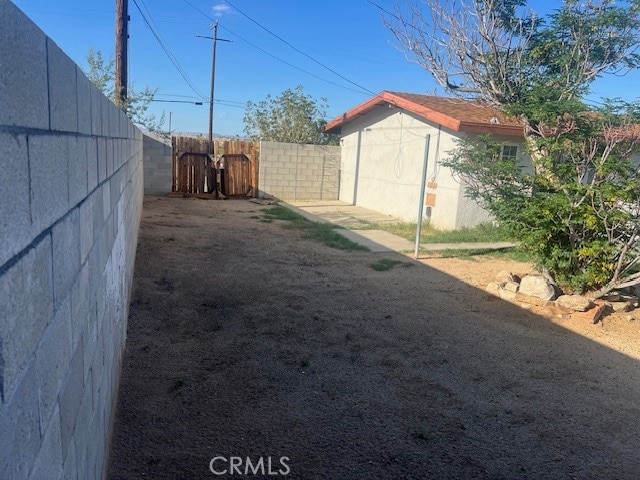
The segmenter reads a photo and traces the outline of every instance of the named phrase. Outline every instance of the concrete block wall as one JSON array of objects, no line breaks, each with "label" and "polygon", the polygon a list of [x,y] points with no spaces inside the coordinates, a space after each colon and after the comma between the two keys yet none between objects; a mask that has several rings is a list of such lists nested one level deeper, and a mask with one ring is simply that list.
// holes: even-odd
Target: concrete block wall
[{"label": "concrete block wall", "polygon": [[301,200],[337,200],[339,195],[340,173],[340,146],[301,145],[275,142],[260,142],[259,187],[261,196],[268,194],[282,199]]},{"label": "concrete block wall", "polygon": [[151,195],[168,195],[172,190],[172,147],[170,139],[166,139],[146,131],[143,136],[144,154],[144,193]]},{"label": "concrete block wall", "polygon": [[10,1],[0,0],[0,18],[4,19],[0,37],[0,479],[91,479],[104,477],[126,331],[128,305],[143,194],[142,135],[116,107],[96,89],[73,62]]}]

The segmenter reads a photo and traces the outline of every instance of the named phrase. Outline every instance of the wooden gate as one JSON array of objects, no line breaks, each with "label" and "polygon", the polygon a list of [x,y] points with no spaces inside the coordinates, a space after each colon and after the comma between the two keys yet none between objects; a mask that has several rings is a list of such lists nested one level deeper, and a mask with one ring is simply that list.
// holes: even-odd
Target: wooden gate
[{"label": "wooden gate", "polygon": [[223,154],[221,164],[224,165],[224,175],[221,180],[222,193],[227,196],[247,195],[251,189],[251,167],[249,158],[244,154]]},{"label": "wooden gate", "polygon": [[[180,137],[172,137],[172,144],[173,150],[172,161],[173,179],[171,196],[195,196],[199,198],[215,198],[216,183],[219,191],[226,196],[243,195],[257,196],[259,148],[259,142],[251,141],[227,140],[215,140],[212,147],[206,138]],[[224,170],[220,170],[224,175],[217,179],[216,170],[219,164],[224,165]],[[212,150],[216,154],[209,154]]]},{"label": "wooden gate", "polygon": [[213,198],[212,192],[215,186],[215,167],[213,156],[208,153],[210,148],[209,143],[206,139],[183,137],[172,137],[172,146],[173,150],[172,161],[173,176],[172,181],[172,196],[196,196],[204,198]]},{"label": "wooden gate", "polygon": [[190,152],[182,152],[177,160],[177,191],[183,194],[189,194],[194,196],[198,196],[212,193],[214,189],[215,173],[213,166],[213,162],[210,155],[204,153]]}]

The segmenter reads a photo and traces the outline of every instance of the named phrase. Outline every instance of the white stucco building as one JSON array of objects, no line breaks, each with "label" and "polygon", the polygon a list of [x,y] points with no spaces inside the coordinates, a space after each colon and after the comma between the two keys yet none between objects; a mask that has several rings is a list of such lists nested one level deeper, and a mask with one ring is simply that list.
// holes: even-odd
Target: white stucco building
[{"label": "white stucco building", "polygon": [[328,123],[325,130],[330,133],[340,133],[341,139],[340,200],[391,215],[407,221],[417,221],[426,136],[430,134],[424,216],[435,228],[456,229],[473,226],[491,220],[491,215],[473,201],[465,197],[464,185],[441,163],[457,145],[456,140],[466,135],[488,133],[505,142],[502,155],[516,155],[524,164],[528,163],[524,147],[522,126],[516,119],[505,116],[495,109],[474,101],[385,91]]}]

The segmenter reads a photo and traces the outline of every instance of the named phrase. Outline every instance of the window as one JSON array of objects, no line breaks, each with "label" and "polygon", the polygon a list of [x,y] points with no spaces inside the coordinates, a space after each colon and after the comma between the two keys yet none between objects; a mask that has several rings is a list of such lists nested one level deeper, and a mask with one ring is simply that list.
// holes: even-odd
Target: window
[{"label": "window", "polygon": [[517,157],[518,150],[518,146],[514,145],[503,145],[501,150],[501,154],[500,158],[503,159],[511,160],[515,160]]}]

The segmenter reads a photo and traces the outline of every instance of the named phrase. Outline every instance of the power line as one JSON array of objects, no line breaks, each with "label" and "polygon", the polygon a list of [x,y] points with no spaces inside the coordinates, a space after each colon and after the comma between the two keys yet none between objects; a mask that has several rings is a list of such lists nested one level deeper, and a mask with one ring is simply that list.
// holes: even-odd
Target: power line
[{"label": "power line", "polygon": [[393,17],[403,23],[406,23],[404,19],[384,8],[380,5],[377,3],[371,0],[364,0],[366,1],[386,14]]},{"label": "power line", "polygon": [[[351,91],[357,93],[362,94],[362,90],[356,90],[337,83],[319,76],[281,58],[271,53],[241,36],[235,33],[229,29],[221,25],[220,28],[224,30],[228,33],[234,36],[267,55],[295,69],[329,84]],[[194,5],[188,0],[182,0],[187,4],[207,18],[214,21],[212,17]]]},{"label": "power line", "polygon": [[[214,99],[214,103],[241,108],[245,108],[246,104],[246,101],[242,101],[222,99]],[[199,102],[201,98],[189,95],[176,94],[160,93],[156,93],[155,97],[159,96],[164,97],[173,97],[187,99],[191,99],[191,101],[184,100],[188,103]]]},{"label": "power line", "polygon": [[350,91],[362,94],[362,91],[353,89],[324,78],[317,75],[293,64],[271,53],[233,32],[226,27],[220,26],[220,28],[262,52],[271,57],[295,69],[320,80],[338,87],[343,88]]},{"label": "power line", "polygon": [[194,5],[189,1],[188,0],[184,0],[185,4],[186,3],[194,9],[209,19],[213,21],[214,21],[214,19],[206,13]]},{"label": "power line", "polygon": [[149,20],[138,4],[137,0],[132,1],[141,15],[145,23],[173,65],[191,89],[202,99],[206,98],[206,95],[201,92],[188,77],[186,73],[180,65],[177,59],[170,50],[168,46],[161,37],[161,36],[152,26]]},{"label": "power line", "polygon": [[194,99],[200,99],[200,97],[196,97],[191,95],[173,94],[163,93],[156,93],[156,96],[161,96],[176,97]]},{"label": "power line", "polygon": [[203,101],[197,101],[177,100],[157,99],[153,99],[150,101],[154,102],[169,103],[181,103],[186,104],[203,105]]},{"label": "power line", "polygon": [[302,51],[283,38],[273,32],[249,16],[233,4],[227,0],[225,2],[253,23],[291,48],[295,51],[304,56],[351,84],[370,94],[375,95],[375,93],[367,88],[353,81],[339,73],[313,57]]}]

